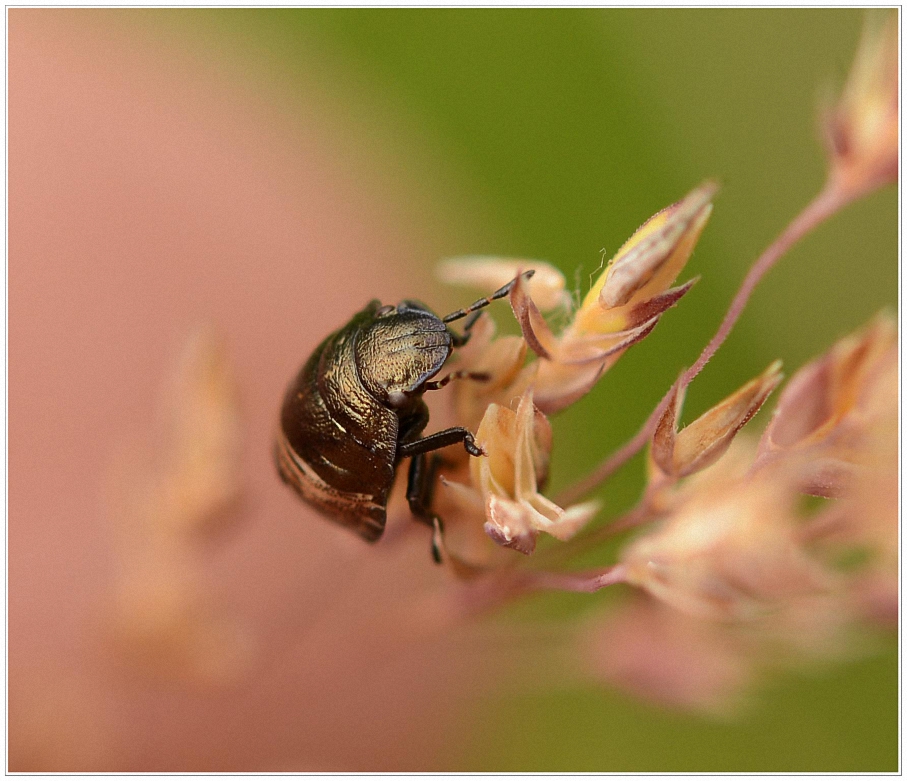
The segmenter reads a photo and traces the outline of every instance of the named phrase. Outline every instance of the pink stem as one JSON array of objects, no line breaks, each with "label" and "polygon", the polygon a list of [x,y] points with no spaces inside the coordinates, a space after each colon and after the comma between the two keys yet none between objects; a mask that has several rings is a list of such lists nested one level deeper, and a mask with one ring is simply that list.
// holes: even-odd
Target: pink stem
[{"label": "pink stem", "polygon": [[626,569],[621,563],[599,570],[580,572],[560,572],[545,570],[531,570],[513,571],[484,578],[466,586],[456,597],[455,609],[463,616],[473,616],[489,612],[510,601],[532,592],[551,590],[585,593],[592,593],[606,587],[626,581]]},{"label": "pink stem", "polygon": [[577,502],[593,489],[606,480],[645,446],[651,437],[658,422],[665,410],[673,393],[673,385],[635,436],[617,450],[583,479],[563,490],[555,499],[556,503],[563,507],[568,506]]},{"label": "pink stem", "polygon": [[585,593],[592,593],[608,586],[626,581],[626,572],[624,566],[619,564],[604,569],[592,572],[568,572],[536,571],[526,574],[526,579],[523,585],[526,590],[554,590]]},{"label": "pink stem", "polygon": [[[856,195],[837,186],[831,179],[825,187],[787,227],[753,264],[744,279],[715,335],[703,350],[694,364],[682,374],[676,383],[683,389],[695,378],[723,343],[738,320],[755,288],[764,276],[791,247],[815,228],[854,199]],[[610,456],[589,474],[559,494],[556,500],[561,506],[566,506],[579,500],[603,482],[641,450],[649,441],[675,390],[673,385],[635,436]]]},{"label": "pink stem", "polygon": [[849,202],[840,189],[826,186],[788,226],[776,240],[765,251],[750,268],[731,304],[717,332],[703,350],[696,362],[681,377],[681,387],[685,388],[694,379],[723,343],[742,313],[753,291],[764,276],[784,254],[788,252],[796,243]]}]

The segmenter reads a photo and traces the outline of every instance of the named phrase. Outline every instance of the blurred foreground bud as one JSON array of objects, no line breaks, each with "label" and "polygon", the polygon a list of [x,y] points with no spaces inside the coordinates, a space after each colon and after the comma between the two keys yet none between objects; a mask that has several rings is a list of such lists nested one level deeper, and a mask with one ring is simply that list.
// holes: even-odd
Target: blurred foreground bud
[{"label": "blurred foreground bud", "polygon": [[676,385],[669,405],[659,422],[653,437],[651,452],[652,463],[665,475],[672,478],[681,478],[710,466],[726,452],[736,434],[756,413],[783,377],[780,371],[781,361],[775,361],[760,375],[678,432],[677,427],[686,389]]},{"label": "blurred foreground bud", "polygon": [[218,336],[208,329],[200,329],[189,338],[180,357],[172,382],[168,410],[170,421],[170,462],[161,489],[172,506],[169,510],[175,522],[198,528],[205,527],[238,498],[238,476],[241,441],[239,428],[238,393],[224,346]]},{"label": "blurred foreground bud", "polygon": [[221,684],[236,678],[248,662],[248,641],[243,630],[229,617],[210,593],[197,557],[199,534],[218,531],[239,496],[240,427],[235,379],[222,341],[208,329],[200,329],[188,338],[169,381],[164,408],[165,438],[158,448],[141,447],[116,463],[111,486],[112,511],[119,544],[119,577],[112,612],[112,644],[136,665],[161,675],[207,685]]},{"label": "blurred foreground bud", "polygon": [[520,284],[511,291],[512,306],[528,343],[542,358],[534,386],[537,406],[548,414],[562,409],[586,394],[600,377],[631,346],[649,334],[665,311],[676,304],[696,280],[675,288],[670,287],[687,262],[711,212],[711,200],[718,186],[708,181],[689,193],[684,199],[653,216],[622,247],[586,296],[573,320],[559,337],[555,336],[530,297]]},{"label": "blurred foreground bud", "polygon": [[752,673],[746,647],[725,625],[696,619],[672,609],[646,595],[638,595],[592,623],[585,638],[584,655],[593,674],[630,694],[659,704],[721,716],[730,713],[738,702],[740,693],[751,684]]},{"label": "blurred foreground bud", "polygon": [[798,537],[796,476],[783,469],[762,472],[756,477],[730,473],[738,467],[733,458],[725,465],[724,458],[683,489],[677,503],[665,520],[629,545],[620,558],[627,568],[627,582],[640,586],[656,598],[688,614],[704,618],[749,620],[777,609],[792,598],[824,591],[829,586],[823,571],[807,556]]},{"label": "blurred foreground bud", "polygon": [[859,195],[898,180],[899,119],[898,114],[899,84],[897,11],[868,13],[860,44],[847,82],[838,103],[828,111],[824,122],[833,184],[843,191]]},{"label": "blurred foreground bud", "polygon": [[[485,520],[484,527],[487,534],[498,544],[528,554],[534,550],[538,534],[543,531],[563,541],[572,537],[598,510],[598,502],[588,502],[564,510],[543,496],[539,490],[546,480],[551,446],[551,429],[547,419],[533,404],[532,391],[521,396],[517,411],[495,404],[489,406],[476,435],[476,440],[487,456],[470,459],[472,490],[446,480],[446,488],[461,492],[465,490],[481,497]],[[464,505],[469,503],[464,496]]]}]

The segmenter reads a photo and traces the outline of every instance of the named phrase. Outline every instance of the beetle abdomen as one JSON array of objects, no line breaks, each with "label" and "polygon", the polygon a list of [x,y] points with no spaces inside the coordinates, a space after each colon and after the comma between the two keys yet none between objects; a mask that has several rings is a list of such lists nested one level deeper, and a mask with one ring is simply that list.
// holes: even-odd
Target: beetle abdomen
[{"label": "beetle abdomen", "polygon": [[379,538],[385,523],[387,498],[393,482],[399,421],[396,414],[382,405],[367,392],[359,379],[354,358],[355,341],[364,315],[370,312],[371,306],[342,329],[329,336],[315,351],[288,389],[281,412],[281,429],[276,450],[276,459],[283,479],[297,490],[301,497],[323,512],[333,515],[371,541]]},{"label": "beetle abdomen", "polygon": [[279,431],[275,449],[275,458],[281,478],[297,492],[301,498],[323,513],[331,516],[344,525],[350,527],[369,542],[374,542],[382,535],[386,522],[386,495],[377,498],[373,495],[339,490],[325,482],[294,450],[283,433]]}]

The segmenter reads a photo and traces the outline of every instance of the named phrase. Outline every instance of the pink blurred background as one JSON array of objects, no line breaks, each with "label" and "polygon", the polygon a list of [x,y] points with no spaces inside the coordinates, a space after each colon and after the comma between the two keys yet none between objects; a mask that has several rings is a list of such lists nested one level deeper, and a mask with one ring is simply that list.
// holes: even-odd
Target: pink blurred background
[{"label": "pink blurred background", "polygon": [[[281,112],[281,96],[232,78],[205,52],[168,46],[124,12],[14,8],[9,13],[9,769],[16,771],[420,770],[435,766],[443,729],[475,676],[456,634],[432,631],[430,602],[414,611],[413,600],[428,599],[444,576],[428,564],[428,539],[419,534],[374,549],[311,515],[277,480],[270,459],[270,437],[284,385],[317,341],[373,296],[389,300],[423,292],[426,282],[406,269],[438,254],[418,227],[430,204],[414,215],[405,177],[389,182],[359,159],[323,110]],[[175,356],[194,327],[206,321],[223,333],[240,389],[243,427],[242,507],[230,532],[201,542],[186,555],[207,598],[235,632],[236,658],[216,683],[159,670],[154,675],[118,655],[109,642],[109,616],[118,575],[130,565],[112,540],[124,532],[104,501],[112,461],[123,446],[153,440],[158,399]]]}]

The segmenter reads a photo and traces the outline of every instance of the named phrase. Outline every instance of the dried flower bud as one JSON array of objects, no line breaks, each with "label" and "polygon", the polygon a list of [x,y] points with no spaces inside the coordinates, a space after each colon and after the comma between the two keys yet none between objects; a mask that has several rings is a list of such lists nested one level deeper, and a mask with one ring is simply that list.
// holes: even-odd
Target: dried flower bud
[{"label": "dried flower bud", "polygon": [[551,444],[551,427],[544,415],[534,407],[531,389],[521,397],[517,411],[495,404],[489,406],[476,434],[476,441],[486,453],[486,457],[470,459],[471,488],[445,480],[445,486],[459,495],[460,506],[467,507],[470,501],[463,494],[465,490],[480,495],[484,508],[486,533],[498,544],[528,554],[533,552],[539,532],[546,532],[562,540],[568,539],[590,520],[598,509],[598,503],[590,502],[563,510],[538,492],[546,480]]},{"label": "dried flower bud", "polygon": [[880,314],[862,331],[840,340],[823,356],[799,370],[782,393],[773,417],[760,442],[760,460],[764,462],[784,454],[796,454],[809,459],[810,467],[803,489],[818,495],[829,496],[838,494],[859,458],[860,441],[873,418],[883,414],[897,393],[883,378],[897,366],[897,328],[888,315]]},{"label": "dried flower bud", "polygon": [[893,13],[868,14],[862,38],[847,82],[838,104],[826,113],[825,132],[830,160],[832,180],[840,189],[857,194],[897,181],[899,125],[898,116],[899,82],[897,14]]},{"label": "dried flower bud", "polygon": [[447,284],[469,286],[484,290],[495,290],[513,279],[521,272],[532,269],[536,272],[527,284],[537,305],[544,311],[568,306],[571,299],[569,292],[565,288],[565,280],[563,274],[556,268],[545,261],[496,257],[492,256],[464,256],[446,260],[440,263],[437,269],[438,278]]},{"label": "dried flower bud", "polygon": [[665,293],[685,266],[712,211],[711,201],[718,189],[714,182],[705,182],[680,201],[660,211],[642,225],[620,249],[586,296],[574,321],[574,331],[584,334],[613,333],[637,326],[655,314],[648,311],[640,314],[650,300]]},{"label": "dried flower bud", "polygon": [[652,441],[651,460],[665,475],[675,478],[684,477],[711,465],[726,452],[736,434],[756,413],[783,377],[780,371],[781,361],[775,361],[761,374],[677,433],[677,424],[686,389],[676,385],[671,401],[658,424]]}]

